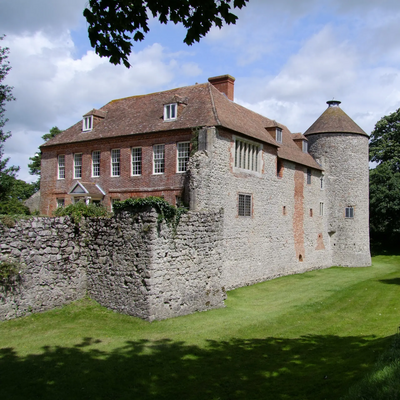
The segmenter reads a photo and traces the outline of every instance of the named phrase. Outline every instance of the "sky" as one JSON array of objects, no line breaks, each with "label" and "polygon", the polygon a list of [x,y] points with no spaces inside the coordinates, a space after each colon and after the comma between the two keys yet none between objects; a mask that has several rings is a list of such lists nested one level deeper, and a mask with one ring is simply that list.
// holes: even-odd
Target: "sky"
[{"label": "sky", "polygon": [[399,0],[263,0],[250,0],[246,7],[234,12],[239,18],[236,25],[214,28],[200,42],[190,46],[184,45],[185,29],[175,24],[162,25],[156,20],[150,20],[150,32],[141,43],[135,43],[129,61],[132,67],[115,66],[94,53],[87,36],[87,24],[82,12],[88,4],[87,0],[0,0],[0,35],[6,35],[0,46],[10,48],[9,59],[12,69],[3,83],[12,86],[16,100],[6,104],[6,116],[9,120],[4,128],[13,135],[5,144],[5,156],[10,157],[9,165],[20,166],[18,178],[32,183],[37,177],[29,175],[28,162],[43,142],[41,137],[53,127],[66,129],[80,120],[85,113],[94,108],[99,108],[113,99],[156,92],[207,81],[209,77],[228,74],[235,77],[235,102],[287,126],[291,132],[304,132],[327,109],[326,100],[340,100],[342,109],[369,135],[380,118],[400,108],[400,4]]}]

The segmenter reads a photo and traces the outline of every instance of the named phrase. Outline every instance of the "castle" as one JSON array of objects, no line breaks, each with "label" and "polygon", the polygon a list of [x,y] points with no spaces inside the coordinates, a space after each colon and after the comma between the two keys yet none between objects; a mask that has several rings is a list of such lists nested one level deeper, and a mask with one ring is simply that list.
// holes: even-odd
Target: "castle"
[{"label": "castle", "polygon": [[191,211],[223,211],[221,283],[227,289],[250,284],[283,275],[332,266],[368,266],[371,262],[369,247],[368,152],[368,135],[339,107],[340,101],[329,101],[327,109],[305,133],[291,133],[286,126],[249,110],[234,102],[234,77],[225,75],[212,78],[206,83],[112,101],[100,109],[92,109],[77,123],[42,145],[41,190],[41,213],[50,216],[56,208],[80,200],[103,204],[112,209],[112,202],[133,197],[160,196],[173,204],[188,204]]}]

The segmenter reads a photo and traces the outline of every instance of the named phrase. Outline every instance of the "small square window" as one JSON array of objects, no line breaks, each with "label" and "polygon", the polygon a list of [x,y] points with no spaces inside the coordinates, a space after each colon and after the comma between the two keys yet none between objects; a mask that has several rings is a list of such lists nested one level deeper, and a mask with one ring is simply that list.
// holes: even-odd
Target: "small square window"
[{"label": "small square window", "polygon": [[63,208],[65,205],[65,199],[63,198],[58,198],[56,199],[57,203],[57,208]]},{"label": "small square window", "polygon": [[177,104],[175,103],[170,104],[164,105],[164,120],[166,121],[175,120],[177,117]]},{"label": "small square window", "polygon": [[247,217],[251,217],[252,213],[252,196],[249,194],[239,194],[238,199],[238,215],[240,216]]},{"label": "small square window", "polygon": [[83,125],[82,130],[85,131],[91,131],[93,128],[93,116],[91,115],[83,118]]},{"label": "small square window", "polygon": [[345,217],[348,218],[354,218],[354,208],[352,207],[346,207],[345,210]]}]

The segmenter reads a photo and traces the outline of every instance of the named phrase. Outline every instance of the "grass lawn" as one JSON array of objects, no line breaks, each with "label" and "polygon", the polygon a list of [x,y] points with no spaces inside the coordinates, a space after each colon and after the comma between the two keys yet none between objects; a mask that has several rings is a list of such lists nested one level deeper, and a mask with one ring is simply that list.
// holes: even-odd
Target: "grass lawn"
[{"label": "grass lawn", "polygon": [[379,355],[390,346],[400,323],[400,256],[379,256],[373,258],[373,266],[368,268],[331,268],[282,278],[229,292],[225,308],[152,323],[112,312],[89,300],[82,300],[60,309],[15,320],[0,323],[0,399],[171,399],[200,400],[267,399],[277,400],[296,399],[339,399],[372,368]]}]

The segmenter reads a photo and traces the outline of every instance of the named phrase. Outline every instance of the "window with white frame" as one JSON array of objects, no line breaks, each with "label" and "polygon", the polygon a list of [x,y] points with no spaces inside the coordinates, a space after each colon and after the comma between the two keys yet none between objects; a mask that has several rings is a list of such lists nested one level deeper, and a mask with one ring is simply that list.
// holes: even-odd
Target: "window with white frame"
[{"label": "window with white frame", "polygon": [[91,115],[83,118],[83,125],[82,130],[85,131],[91,131],[93,128],[93,116]]},{"label": "window with white frame", "polygon": [[177,104],[175,103],[170,104],[164,105],[164,120],[166,121],[175,120],[177,117]]},{"label": "window with white frame", "polygon": [[308,142],[304,140],[302,142],[302,151],[305,153],[309,152],[308,151]]},{"label": "window with white frame", "polygon": [[158,145],[154,145],[153,148],[153,174],[163,174],[165,170],[165,148],[164,144],[160,144]]},{"label": "window with white frame", "polygon": [[58,158],[58,179],[65,179],[65,155],[59,155]]},{"label": "window with white frame", "polygon": [[75,179],[79,179],[82,178],[82,153],[77,153],[75,154],[74,155],[74,177]]},{"label": "window with white frame", "polygon": [[63,208],[65,205],[65,199],[63,198],[58,198],[56,199],[57,203],[57,208]]},{"label": "window with white frame", "polygon": [[251,217],[252,213],[252,196],[249,194],[239,194],[238,197],[238,216],[249,217]]},{"label": "window with white frame", "polygon": [[142,148],[138,147],[139,148],[132,148],[131,153],[132,175],[134,176],[138,176],[142,174]]},{"label": "window with white frame", "polygon": [[354,208],[350,206],[351,207],[346,207],[345,210],[345,217],[348,218],[354,218]]},{"label": "window with white frame", "polygon": [[92,177],[99,177],[100,175],[100,151],[93,151],[92,154]]},{"label": "window with white frame", "polygon": [[322,216],[324,215],[324,203],[322,202],[320,202],[319,211],[319,215]]},{"label": "window with white frame", "polygon": [[120,176],[120,149],[112,149],[111,152],[111,175],[112,177],[116,177]]},{"label": "window with white frame", "polygon": [[234,166],[241,169],[253,171],[259,171],[259,158],[260,146],[256,144],[238,139],[235,139],[235,162]]},{"label": "window with white frame", "polygon": [[312,172],[310,168],[307,168],[307,184],[311,184],[311,182]]},{"label": "window with white frame", "polygon": [[190,150],[190,142],[180,142],[182,143],[177,143],[177,172],[186,172],[187,170],[187,164],[189,160]]},{"label": "window with white frame", "polygon": [[276,140],[278,143],[282,143],[282,129],[280,128],[276,128]]}]

